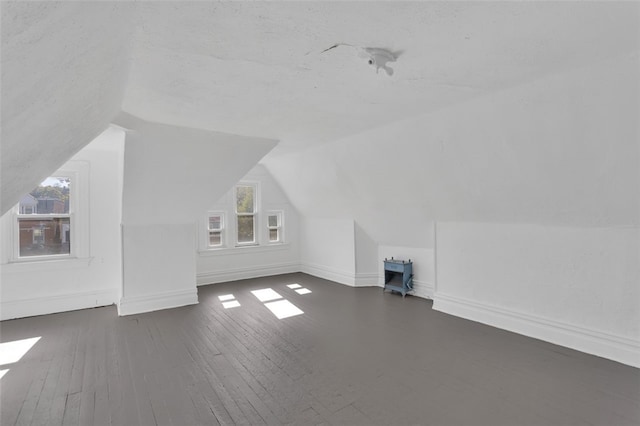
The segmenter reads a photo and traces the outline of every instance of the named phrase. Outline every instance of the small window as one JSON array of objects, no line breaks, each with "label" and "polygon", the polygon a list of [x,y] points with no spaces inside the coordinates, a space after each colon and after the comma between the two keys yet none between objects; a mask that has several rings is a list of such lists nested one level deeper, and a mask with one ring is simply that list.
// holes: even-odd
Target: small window
[{"label": "small window", "polygon": [[71,178],[66,176],[53,176],[46,179],[36,188],[22,197],[19,204],[16,224],[18,228],[17,256],[21,257],[70,255],[72,244],[71,237],[72,213],[70,209],[72,198],[71,192],[72,184]]},{"label": "small window", "polygon": [[222,213],[216,213],[214,214],[210,214],[208,218],[208,243],[209,247],[219,247],[223,245],[224,216]]},{"label": "small window", "polygon": [[255,231],[256,225],[256,185],[238,185],[235,189],[235,197],[237,225],[237,244],[241,245],[256,244],[256,235]]},{"label": "small window", "polygon": [[267,217],[267,224],[269,236],[269,242],[272,243],[283,242],[282,233],[282,212],[270,212]]}]

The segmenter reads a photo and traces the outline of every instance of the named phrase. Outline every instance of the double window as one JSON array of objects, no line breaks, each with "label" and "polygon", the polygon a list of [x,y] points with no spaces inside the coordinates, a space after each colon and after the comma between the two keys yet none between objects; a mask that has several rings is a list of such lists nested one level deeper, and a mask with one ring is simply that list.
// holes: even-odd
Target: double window
[{"label": "double window", "polygon": [[235,187],[235,207],[236,223],[237,245],[249,245],[256,244],[256,193],[257,185],[239,185]]},{"label": "double window", "polygon": [[224,213],[220,212],[211,212],[208,217],[208,247],[218,247],[223,246],[224,242],[224,226],[225,220]]},{"label": "double window", "polygon": [[275,211],[269,213],[267,217],[267,226],[269,235],[268,240],[271,243],[283,242],[282,219],[283,215],[281,211]]},{"label": "double window", "polygon": [[70,176],[55,175],[46,179],[29,193],[23,196],[19,204],[17,219],[18,236],[17,241],[17,254],[19,258],[39,256],[69,256],[72,252],[71,232],[72,228],[72,189],[74,182]]},{"label": "double window", "polygon": [[89,256],[88,233],[88,164],[81,161],[69,161],[64,168],[57,171],[28,193],[23,195],[13,210],[13,227],[12,238],[8,239],[7,244],[13,246],[9,251],[11,261],[19,261],[73,258],[85,258]]}]

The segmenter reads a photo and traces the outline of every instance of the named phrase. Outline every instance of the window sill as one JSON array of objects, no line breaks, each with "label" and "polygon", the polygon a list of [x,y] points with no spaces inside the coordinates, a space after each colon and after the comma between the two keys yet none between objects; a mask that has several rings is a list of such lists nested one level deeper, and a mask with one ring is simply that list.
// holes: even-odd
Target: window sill
[{"label": "window sill", "polygon": [[37,271],[46,271],[57,270],[76,269],[87,268],[91,263],[94,257],[88,257],[84,258],[68,258],[46,259],[23,259],[9,262],[9,263],[2,265],[3,270],[10,272]]},{"label": "window sill", "polygon": [[255,245],[234,247],[214,248],[199,251],[199,256],[212,256],[235,255],[249,254],[284,250],[288,250],[290,247],[290,243],[276,243],[278,244],[262,245]]}]

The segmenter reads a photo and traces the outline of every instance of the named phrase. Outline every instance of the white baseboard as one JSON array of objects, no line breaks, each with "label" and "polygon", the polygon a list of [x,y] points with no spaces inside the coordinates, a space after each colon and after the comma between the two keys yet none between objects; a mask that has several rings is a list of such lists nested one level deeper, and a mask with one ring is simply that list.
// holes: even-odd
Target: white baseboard
[{"label": "white baseboard", "polygon": [[141,296],[127,297],[121,298],[118,307],[118,314],[121,316],[129,315],[166,309],[189,305],[198,303],[197,287],[192,289],[165,292]]},{"label": "white baseboard", "polygon": [[356,278],[355,274],[349,272],[336,269],[322,265],[314,264],[304,262],[300,264],[300,271],[304,273],[335,282],[353,287],[356,287]]},{"label": "white baseboard", "polygon": [[510,310],[444,294],[437,293],[434,298],[433,309],[446,313],[549,342],[605,358],[636,367],[640,367],[640,341],[599,331],[584,328],[532,315]]},{"label": "white baseboard", "polygon": [[0,304],[0,320],[4,320],[56,313],[97,307],[111,305],[116,303],[118,298],[118,289],[106,289],[81,292],[75,292],[71,294],[62,294],[16,300],[3,300]]},{"label": "white baseboard", "polygon": [[378,273],[371,273],[367,274],[363,273],[356,273],[354,282],[356,287],[365,287],[378,286],[379,278]]},{"label": "white baseboard", "polygon": [[[414,279],[413,282],[413,290],[410,294],[410,295],[427,299],[433,299],[435,290],[434,284],[427,281],[423,281]],[[383,277],[379,277],[376,285],[380,287],[384,287],[384,282]]]},{"label": "white baseboard", "polygon": [[433,283],[428,282],[414,279],[413,282],[413,286],[414,290],[411,294],[415,296],[424,298],[429,299],[433,299],[434,295],[434,287]]},{"label": "white baseboard", "polygon": [[212,272],[206,272],[197,274],[197,286],[247,279],[291,273],[300,272],[300,266],[298,262],[283,263],[260,266],[245,267],[241,268],[219,270]]}]

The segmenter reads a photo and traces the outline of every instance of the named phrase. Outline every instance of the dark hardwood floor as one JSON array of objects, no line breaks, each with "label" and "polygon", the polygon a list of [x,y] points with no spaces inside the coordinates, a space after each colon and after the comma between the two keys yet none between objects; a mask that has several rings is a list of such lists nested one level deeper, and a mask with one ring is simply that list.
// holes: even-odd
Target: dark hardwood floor
[{"label": "dark hardwood floor", "polygon": [[[19,361],[0,367],[9,371],[0,379],[1,425],[157,425],[276,424],[401,425],[640,425],[640,370],[586,354],[432,311],[429,300],[386,293],[378,288],[351,288],[302,274],[294,274],[199,287],[199,305],[119,318],[114,306],[1,322],[1,342],[41,337]],[[280,319],[250,291],[271,288],[289,302],[305,313]],[[240,305],[226,310],[218,296],[231,294]],[[312,292],[300,295],[286,285],[296,283]]]}]

